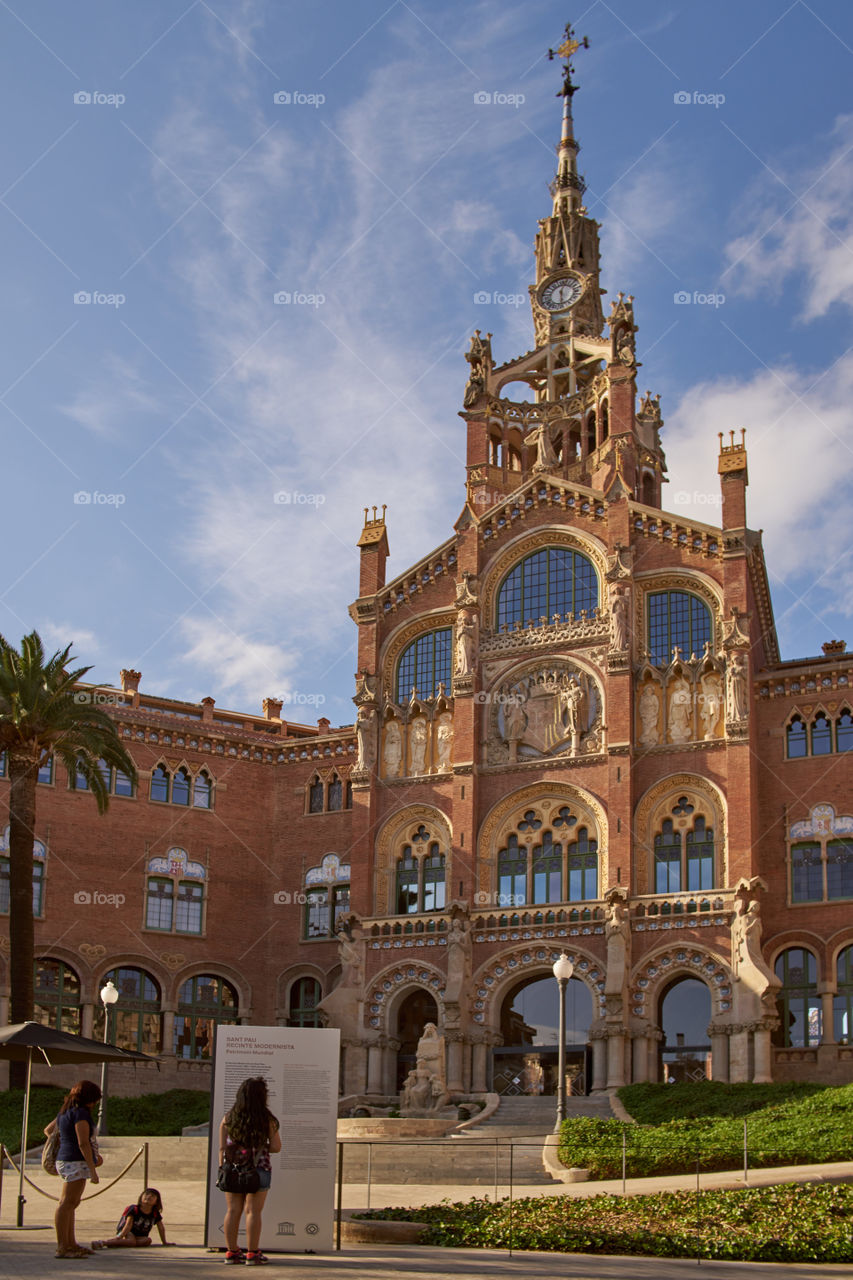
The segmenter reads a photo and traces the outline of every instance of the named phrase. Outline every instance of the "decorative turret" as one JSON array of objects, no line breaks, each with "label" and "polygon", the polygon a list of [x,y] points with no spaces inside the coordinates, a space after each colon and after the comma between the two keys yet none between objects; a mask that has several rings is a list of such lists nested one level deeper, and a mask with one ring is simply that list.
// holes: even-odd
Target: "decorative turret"
[{"label": "decorative turret", "polygon": [[382,505],[382,515],[377,518],[377,507],[372,508],[372,519],[369,515],[369,509],[364,507],[364,527],[357,544],[361,550],[360,597],[372,596],[385,585],[385,571],[389,548],[385,520],[386,505]]}]

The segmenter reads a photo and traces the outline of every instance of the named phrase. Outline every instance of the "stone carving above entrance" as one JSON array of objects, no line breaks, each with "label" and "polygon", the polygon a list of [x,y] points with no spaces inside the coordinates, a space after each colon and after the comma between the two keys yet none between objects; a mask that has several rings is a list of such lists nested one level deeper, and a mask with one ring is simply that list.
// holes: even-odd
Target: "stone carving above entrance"
[{"label": "stone carving above entrance", "polygon": [[597,752],[601,748],[602,726],[602,700],[598,684],[591,675],[567,661],[555,660],[546,664],[540,662],[512,675],[490,693],[479,696],[489,704],[487,753],[487,764],[497,764],[557,756],[575,756]]}]

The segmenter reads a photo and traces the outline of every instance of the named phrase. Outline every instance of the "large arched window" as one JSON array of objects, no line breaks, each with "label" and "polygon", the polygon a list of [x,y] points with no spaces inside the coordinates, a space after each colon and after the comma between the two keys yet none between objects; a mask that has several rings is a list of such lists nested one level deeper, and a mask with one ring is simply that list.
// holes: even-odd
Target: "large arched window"
[{"label": "large arched window", "polygon": [[831,805],[821,803],[812,808],[808,819],[793,823],[788,832],[790,865],[790,899],[792,903],[853,899],[853,815],[837,815]]},{"label": "large arched window", "polygon": [[848,946],[839,954],[836,968],[837,988],[833,1003],[834,1013],[834,1038],[837,1043],[850,1045],[853,1041],[853,946]]},{"label": "large arched window", "polygon": [[705,816],[695,812],[696,806],[685,796],[680,796],[671,810],[671,817],[662,820],[654,839],[654,892],[664,894],[709,890],[715,886],[714,830]]},{"label": "large arched window", "polygon": [[598,898],[598,843],[594,831],[585,823],[579,826],[579,816],[564,804],[548,818],[533,807],[525,811],[498,851],[498,906],[505,908],[525,905],[594,900]]},{"label": "large arched window", "polygon": [[697,596],[681,591],[663,591],[651,593],[648,599],[648,645],[651,663],[661,666],[668,665],[672,659],[673,647],[678,646],[683,656],[688,658],[691,652],[701,656],[705,643],[713,641],[710,610]]},{"label": "large arched window", "polygon": [[[116,969],[103,974],[98,985],[99,990],[108,980],[113,982],[119,993],[119,1001],[111,1007],[109,1040],[119,1047],[155,1055],[161,1052],[162,1029],[161,1024],[161,1000],[159,987],[154,978],[144,970],[129,967]],[[104,1040],[104,1016],[102,1007],[97,1010],[95,1021],[95,1039]]]},{"label": "large arched window", "polygon": [[[349,913],[351,864],[342,862],[336,853],[325,854],[320,865],[308,869],[305,876],[305,891],[297,896],[304,908],[304,938],[327,938],[336,936],[341,918]],[[275,895],[275,901],[285,906],[291,905],[291,894],[285,891]]]},{"label": "large arched window", "polygon": [[781,1019],[780,1038],[784,1047],[807,1047],[819,1044],[821,1039],[821,1002],[817,990],[817,968],[814,954],[802,948],[788,948],[776,960],[775,971],[782,983],[777,1002]]},{"label": "large arched window", "polygon": [[219,977],[206,974],[188,979],[179,990],[178,1003],[174,1024],[174,1052],[177,1057],[185,1059],[206,1059],[211,1057],[216,1025],[234,1025],[237,1021],[237,994],[231,985]]},{"label": "large arched window", "polygon": [[420,636],[403,651],[398,664],[396,687],[397,702],[401,704],[409,700],[413,687],[417,689],[422,698],[432,698],[438,694],[438,686],[441,682],[449,694],[451,686],[452,659],[452,628],[442,628]]},{"label": "large arched window", "polygon": [[35,1019],[42,1024],[70,1034],[80,1034],[80,978],[73,969],[60,961],[42,957],[35,961],[34,993]]},{"label": "large arched window", "polygon": [[598,577],[592,563],[582,554],[565,548],[549,547],[523,558],[507,575],[498,590],[496,620],[498,629],[504,626],[512,628],[515,624],[540,626],[543,620],[550,622],[555,614],[578,616],[582,611],[591,612],[597,608],[599,601]]},{"label": "large arched window", "polygon": [[786,730],[787,746],[787,758],[801,758],[806,756],[808,752],[806,727],[801,717],[796,714],[789,723]]},{"label": "large arched window", "polygon": [[832,729],[831,724],[827,716],[821,712],[815,717],[811,727],[811,737],[812,755],[830,754],[832,750]]},{"label": "large arched window", "polygon": [[397,914],[413,914],[444,909],[446,899],[445,858],[439,843],[432,838],[430,832],[421,823],[411,838],[411,842],[404,845],[397,863],[395,893]]},{"label": "large arched window", "polygon": [[190,861],[185,850],[174,847],[162,858],[149,859],[146,898],[146,928],[168,932],[200,935],[203,931],[204,886],[208,875],[203,864]]},{"label": "large arched window", "polygon": [[[34,841],[33,850],[33,901],[32,910],[35,917],[43,916],[46,848],[41,841]],[[10,914],[10,873],[9,844],[9,828],[8,824],[0,834],[0,914]]]},{"label": "large arched window", "polygon": [[301,977],[294,982],[289,993],[287,1025],[297,1027],[321,1027],[321,1020],[318,1006],[322,997],[321,986],[317,979],[310,977]]}]

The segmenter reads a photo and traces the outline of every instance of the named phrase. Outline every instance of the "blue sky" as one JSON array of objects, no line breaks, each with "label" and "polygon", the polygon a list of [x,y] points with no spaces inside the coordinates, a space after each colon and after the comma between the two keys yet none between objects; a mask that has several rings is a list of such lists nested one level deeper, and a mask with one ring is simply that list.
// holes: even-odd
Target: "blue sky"
[{"label": "blue sky", "polygon": [[0,366],[5,553],[0,581],[0,632],[15,640],[35,625],[53,647],[69,642],[105,683],[124,665],[143,670],[142,690],[258,712],[264,695],[285,696],[291,718],[351,723],[356,631],[346,612],[356,594],[362,506],[387,502],[392,577],[447,537],[464,500],[463,353],[474,327],[489,330],[500,362],[533,346],[528,306],[475,303],[475,294],[526,295],[537,219],[547,214],[559,127],[558,69],[543,56],[570,16],[592,47],[577,57],[576,121],[589,210],[602,224],[603,286],[635,294],[641,388],[661,392],[670,480],[664,507],[715,521],[717,431],[748,427],[750,524],[763,528],[783,657],[816,653],[826,638],[850,638],[852,568],[846,499],[853,451],[853,105],[853,12],[846,0],[696,4],[599,0],[570,14],[552,3],[336,2],[310,6],[289,0],[41,1],[38,5],[1,2],[3,339]]}]

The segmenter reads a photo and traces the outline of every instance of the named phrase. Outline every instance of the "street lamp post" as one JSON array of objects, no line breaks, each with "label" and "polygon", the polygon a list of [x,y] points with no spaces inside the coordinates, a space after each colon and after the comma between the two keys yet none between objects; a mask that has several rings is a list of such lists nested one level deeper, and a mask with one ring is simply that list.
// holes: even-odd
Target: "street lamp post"
[{"label": "street lamp post", "polygon": [[558,1062],[557,1114],[555,1128],[555,1132],[559,1132],[562,1123],[566,1117],[565,1064],[566,1017],[565,998],[567,985],[573,973],[573,964],[564,951],[555,962],[552,970],[558,984],[559,992],[559,1027]]},{"label": "street lamp post", "polygon": [[[110,1009],[119,1000],[119,993],[112,980],[108,980],[99,992],[104,1008],[104,1044],[109,1044],[109,1025]],[[102,1136],[107,1136],[107,1093],[108,1065],[106,1060],[102,1063],[101,1078],[101,1099],[98,1126],[98,1133]]]}]

